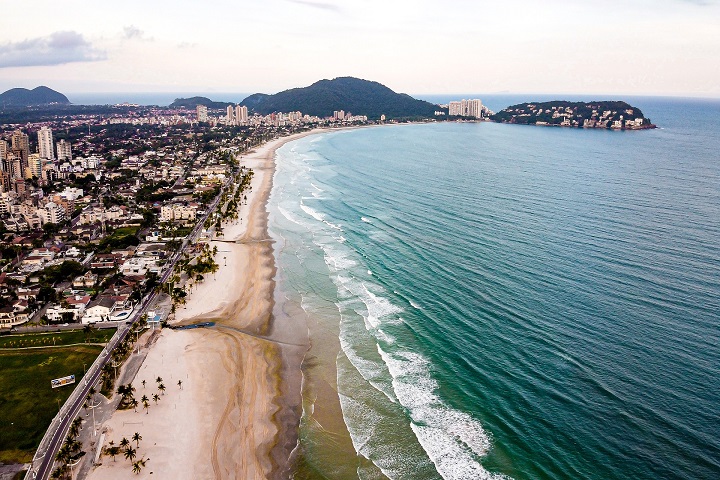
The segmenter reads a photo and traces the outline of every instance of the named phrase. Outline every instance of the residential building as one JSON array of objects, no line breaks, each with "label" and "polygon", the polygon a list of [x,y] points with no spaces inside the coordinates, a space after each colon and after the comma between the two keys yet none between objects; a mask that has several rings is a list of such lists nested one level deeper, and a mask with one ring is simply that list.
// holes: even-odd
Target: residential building
[{"label": "residential building", "polygon": [[57,159],[60,161],[66,161],[64,160],[72,161],[72,155],[71,144],[62,139],[57,142]]},{"label": "residential building", "polygon": [[28,158],[29,154],[29,142],[28,135],[24,134],[20,130],[16,130],[11,137],[11,146],[12,150],[15,155],[20,157],[20,160],[23,165],[27,163]]},{"label": "residential building", "polygon": [[166,222],[173,221],[179,221],[183,220],[188,221],[193,221],[195,220],[198,207],[196,203],[186,204],[177,203],[173,204],[168,204],[161,207],[160,221]]},{"label": "residential building", "polygon": [[208,111],[207,106],[202,105],[198,105],[196,106],[197,118],[198,122],[207,122],[208,120]]},{"label": "residential building", "polygon": [[44,208],[38,208],[37,213],[44,225],[46,223],[52,223],[57,224],[65,220],[66,216],[64,208],[57,204],[53,202],[48,202]]},{"label": "residential building", "polygon": [[241,125],[247,124],[248,120],[248,110],[247,106],[236,105],[235,110],[235,116],[236,124]]},{"label": "residential building", "polygon": [[53,142],[52,130],[49,127],[45,126],[38,131],[38,151],[41,158],[50,159],[54,159]]}]

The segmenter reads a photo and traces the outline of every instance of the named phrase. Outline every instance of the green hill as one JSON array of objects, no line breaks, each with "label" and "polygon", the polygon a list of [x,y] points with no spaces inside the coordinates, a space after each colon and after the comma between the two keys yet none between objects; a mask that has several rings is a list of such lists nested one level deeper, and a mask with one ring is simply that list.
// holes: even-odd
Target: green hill
[{"label": "green hill", "polygon": [[563,126],[583,128],[626,129],[636,130],[641,129],[655,128],[650,119],[645,117],[640,109],[622,101],[598,101],[584,102],[552,101],[550,102],[529,102],[510,106],[495,114],[489,118],[495,122],[531,125]]},{"label": "green hill", "polygon": [[371,119],[379,119],[382,114],[389,118],[432,117],[440,107],[431,103],[413,98],[405,94],[398,94],[380,83],[351,77],[341,77],[331,80],[321,80],[307,87],[290,89],[273,95],[255,94],[248,97],[240,103],[250,110],[263,115],[275,112],[284,112],[299,111],[305,114],[322,117],[332,116],[334,111],[344,110],[355,115],[365,115]]},{"label": "green hill", "polygon": [[0,107],[25,107],[38,105],[57,104],[67,105],[70,104],[68,98],[64,95],[45,86],[40,86],[30,90],[23,88],[14,88],[0,94]]},{"label": "green hill", "polygon": [[193,109],[197,107],[197,105],[204,105],[212,109],[223,109],[232,104],[228,102],[216,102],[209,99],[205,97],[195,96],[197,97],[185,98],[179,98],[175,99],[173,103],[170,104],[169,108],[188,108]]}]

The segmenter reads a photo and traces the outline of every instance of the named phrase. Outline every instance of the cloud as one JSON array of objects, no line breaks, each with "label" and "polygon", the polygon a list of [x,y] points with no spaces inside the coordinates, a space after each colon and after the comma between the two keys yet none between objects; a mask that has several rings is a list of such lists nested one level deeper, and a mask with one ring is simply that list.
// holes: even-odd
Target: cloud
[{"label": "cloud", "polygon": [[133,25],[129,25],[131,26],[125,26],[123,30],[123,34],[126,39],[141,38],[143,37],[144,33],[144,32],[137,27]]},{"label": "cloud", "polygon": [[81,34],[74,31],[58,31],[44,37],[39,37],[16,42],[10,42],[0,45],[0,68],[32,66],[49,66],[77,62],[88,62],[106,59],[106,52],[95,49]]},{"label": "cloud", "polygon": [[308,6],[329,11],[341,12],[341,10],[339,6],[328,3],[310,0],[286,0],[290,2],[301,5]]},{"label": "cloud", "polygon": [[139,28],[133,25],[123,27],[123,38],[130,40],[136,39],[139,40],[152,41],[155,40],[151,37],[145,36],[145,32]]}]

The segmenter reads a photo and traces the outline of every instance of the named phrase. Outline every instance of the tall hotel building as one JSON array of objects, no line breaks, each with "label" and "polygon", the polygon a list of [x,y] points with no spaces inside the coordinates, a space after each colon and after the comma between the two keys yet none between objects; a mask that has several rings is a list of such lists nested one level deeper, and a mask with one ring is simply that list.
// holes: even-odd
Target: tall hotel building
[{"label": "tall hotel building", "polygon": [[40,158],[50,159],[54,159],[52,130],[49,127],[45,126],[38,131],[38,149]]},{"label": "tall hotel building", "polygon": [[482,103],[480,99],[463,100],[459,101],[453,101],[449,103],[449,116],[471,117],[480,118],[482,117]]}]

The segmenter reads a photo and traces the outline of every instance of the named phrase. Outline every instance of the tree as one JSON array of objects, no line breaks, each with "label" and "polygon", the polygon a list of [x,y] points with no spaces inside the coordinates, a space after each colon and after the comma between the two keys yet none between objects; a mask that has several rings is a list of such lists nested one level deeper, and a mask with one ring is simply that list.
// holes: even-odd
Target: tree
[{"label": "tree", "polygon": [[139,404],[139,402],[134,398],[132,398],[131,403],[130,403],[136,413],[137,413],[137,409],[136,408]]},{"label": "tree", "polygon": [[146,380],[142,380],[142,383],[141,381],[143,388],[145,388],[146,384]]},{"label": "tree", "polygon": [[160,398],[160,396],[156,393],[152,395],[152,397],[156,404],[157,404],[157,403]]},{"label": "tree", "polygon": [[141,403],[143,404],[143,408],[147,409],[146,410],[146,414],[150,413],[149,412],[148,406],[149,408],[149,400],[147,396],[146,395],[142,395],[144,396],[141,399]]},{"label": "tree", "polygon": [[127,438],[123,437],[120,442],[119,444],[121,448],[126,449],[130,446],[130,442]]},{"label": "tree", "polygon": [[163,382],[163,381],[162,377],[158,376],[156,379],[156,382],[159,384]]},{"label": "tree", "polygon": [[132,437],[132,441],[136,441],[137,448],[139,448],[139,441],[142,440],[142,436],[137,432],[135,432]]},{"label": "tree", "polygon": [[120,447],[116,446],[113,445],[106,449],[106,453],[112,457],[114,462],[116,461],[115,457],[120,453]]},{"label": "tree", "polygon": [[178,380],[178,383],[177,383],[180,389],[182,389],[182,380]]},{"label": "tree", "polygon": [[135,449],[134,449],[130,446],[129,446],[125,449],[124,456],[124,457],[132,462],[136,457],[137,453]]},{"label": "tree", "polygon": [[141,462],[138,461],[133,463],[133,467],[132,469],[133,473],[138,474],[141,472]]},{"label": "tree", "polygon": [[163,383],[160,383],[158,386],[158,388],[162,393],[164,396],[164,392],[166,388]]}]

